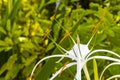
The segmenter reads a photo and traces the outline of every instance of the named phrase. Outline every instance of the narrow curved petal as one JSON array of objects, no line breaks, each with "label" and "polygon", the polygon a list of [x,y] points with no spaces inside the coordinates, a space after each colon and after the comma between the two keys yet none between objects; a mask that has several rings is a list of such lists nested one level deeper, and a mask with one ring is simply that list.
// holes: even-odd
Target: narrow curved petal
[{"label": "narrow curved petal", "polygon": [[89,58],[85,61],[87,62],[93,59],[101,59],[108,60],[116,62],[120,62],[120,59],[113,58],[105,56],[94,56]]},{"label": "narrow curved petal", "polygon": [[72,60],[76,60],[76,55],[75,55],[73,50],[71,50],[67,52],[67,56],[68,54],[70,56]]},{"label": "narrow curved petal", "polygon": [[120,75],[116,75],[112,76],[106,79],[107,80],[111,80],[115,78],[120,78]]},{"label": "narrow curved petal", "polygon": [[106,52],[116,56],[120,58],[120,55],[119,55],[116,53],[109,50],[99,49],[97,50],[95,50],[91,52],[87,55],[86,59],[92,55],[93,54],[97,52]]},{"label": "narrow curved petal", "polygon": [[65,57],[61,57],[58,61],[55,62],[57,63],[61,62],[64,58]]},{"label": "narrow curved petal", "polygon": [[[31,73],[32,76],[37,66],[43,61],[50,58],[60,57],[64,57],[71,58],[69,56],[65,55],[51,55],[53,56],[48,56],[43,58],[37,62],[33,69]],[[31,80],[31,79],[30,78],[30,80]]]},{"label": "narrow curved petal", "polygon": [[101,80],[103,75],[106,70],[107,69],[112,66],[115,65],[120,65],[120,62],[114,62],[110,64],[105,67],[100,76],[100,80]]},{"label": "narrow curved petal", "polygon": [[66,69],[72,66],[78,64],[76,62],[72,62],[68,64],[63,68],[63,67],[58,70],[50,79],[51,80],[53,80],[56,76],[60,74],[61,71]]}]

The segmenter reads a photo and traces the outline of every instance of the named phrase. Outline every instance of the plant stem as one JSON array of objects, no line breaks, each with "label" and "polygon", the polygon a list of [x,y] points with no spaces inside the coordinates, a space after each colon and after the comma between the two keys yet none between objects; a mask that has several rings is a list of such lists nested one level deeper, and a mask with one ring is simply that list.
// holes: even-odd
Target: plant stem
[{"label": "plant stem", "polygon": [[86,64],[83,66],[83,70],[87,79],[87,80],[91,80],[89,74]]}]

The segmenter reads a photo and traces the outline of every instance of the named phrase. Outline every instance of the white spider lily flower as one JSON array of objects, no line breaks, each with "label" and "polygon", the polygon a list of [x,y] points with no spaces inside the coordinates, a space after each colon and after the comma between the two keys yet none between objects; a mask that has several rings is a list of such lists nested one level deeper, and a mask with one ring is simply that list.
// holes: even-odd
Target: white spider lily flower
[{"label": "white spider lily flower", "polygon": [[74,44],[73,48],[69,51],[65,52],[71,57],[72,60],[77,60],[77,57],[80,57],[80,59],[85,59],[85,58],[88,54],[90,51],[88,48],[88,46],[84,44],[79,44],[81,46],[77,46],[79,45],[77,44]]},{"label": "white spider lily flower", "polygon": [[[94,51],[90,50],[89,51],[88,44],[90,43],[86,44],[82,44],[78,43],[78,44],[74,42],[74,45],[72,49],[68,51],[67,51],[63,49],[66,53],[66,55],[68,55],[71,59],[76,61],[77,62],[76,66],[77,64],[77,70],[76,75],[74,80],[81,80],[81,73],[82,69],[86,66],[83,66],[90,60],[95,59],[93,58],[100,59],[108,60],[112,61],[116,61],[120,63],[120,60],[118,59],[106,56],[95,56],[89,57],[93,54],[99,52],[106,52],[116,56],[119,58],[120,58],[120,54],[119,56],[117,53],[107,50],[103,49],[93,50]],[[49,80],[52,80],[57,76],[61,69],[59,70],[55,73],[55,75]],[[85,73],[87,76],[88,74],[87,72],[87,74]],[[65,67],[64,71],[66,69]],[[90,80],[90,78],[87,79]]]},{"label": "white spider lily flower", "polygon": [[[61,47],[60,48],[66,53],[64,54],[53,55],[45,57],[38,62],[34,67],[31,74],[32,76],[37,66],[43,61],[47,59],[56,57],[60,57],[62,58],[58,61],[56,62],[60,62],[63,58],[67,57],[65,58],[69,58],[73,60],[74,61],[70,63],[65,66],[66,67],[62,66],[64,67],[63,71],[68,68],[74,65],[77,65],[76,72],[74,80],[81,80],[82,77],[81,76],[82,69],[85,69],[83,68],[87,69],[86,64],[89,60],[95,59],[99,59],[110,60],[116,62],[120,62],[120,61],[119,59],[106,56],[91,56],[92,54],[100,52],[106,52],[116,56],[119,58],[120,58],[120,57],[117,53],[107,50],[101,49],[95,50],[91,50],[88,48],[89,42],[90,44],[91,38],[90,41],[86,44],[80,44],[79,38],[77,38],[77,42],[78,41],[76,44],[74,40],[73,39],[74,45],[71,50],[68,51],[64,49]],[[57,75],[61,73],[62,69],[62,68],[57,71],[56,72],[50,79],[50,80],[54,80],[54,79]],[[86,76],[87,80],[90,80],[90,78],[87,70],[84,71]]]},{"label": "white spider lily flower", "polygon": [[88,48],[88,46],[83,44],[77,44],[75,43],[72,49],[66,53],[71,57],[71,59],[76,61],[77,63],[77,72],[75,78],[77,80],[81,80],[81,71],[83,67],[85,64],[85,58],[88,54],[90,51]]}]

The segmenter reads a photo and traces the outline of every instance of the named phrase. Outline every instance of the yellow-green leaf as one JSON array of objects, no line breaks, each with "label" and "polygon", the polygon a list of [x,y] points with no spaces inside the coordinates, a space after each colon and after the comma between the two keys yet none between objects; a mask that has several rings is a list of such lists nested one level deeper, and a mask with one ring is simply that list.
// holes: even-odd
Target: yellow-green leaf
[{"label": "yellow-green leaf", "polygon": [[94,80],[99,80],[98,76],[98,72],[97,63],[95,59],[93,59],[93,63],[94,73]]},{"label": "yellow-green leaf", "polygon": [[0,28],[0,32],[4,33],[5,35],[6,33],[6,32],[1,26]]},{"label": "yellow-green leaf", "polygon": [[6,46],[7,45],[5,41],[1,40],[0,41],[0,46]]}]

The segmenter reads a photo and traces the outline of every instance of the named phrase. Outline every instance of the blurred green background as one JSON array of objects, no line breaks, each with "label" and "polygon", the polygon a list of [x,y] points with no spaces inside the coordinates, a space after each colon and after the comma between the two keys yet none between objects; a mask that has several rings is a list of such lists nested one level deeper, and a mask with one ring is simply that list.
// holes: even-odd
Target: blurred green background
[{"label": "blurred green background", "polygon": [[[93,49],[96,49],[101,48],[111,50],[120,54],[120,0],[0,0],[0,80],[28,80],[28,79],[33,68],[36,62],[42,58],[53,54],[61,54],[61,53],[57,47],[55,46],[54,42],[50,40],[47,36],[50,36],[56,43],[60,45],[64,48],[68,50],[72,47],[73,44],[68,35],[70,33],[72,34],[71,35],[74,39],[76,42],[76,37],[77,33],[80,37],[82,45],[83,43],[87,43],[91,37],[94,32],[94,30],[96,30],[96,34],[93,39],[89,47],[95,46],[94,47]],[[59,59],[55,58],[57,59],[53,59],[45,61],[37,67],[33,80],[48,80],[51,75],[62,66],[63,66],[65,62],[69,60],[70,59],[65,59],[60,63],[54,63]],[[74,66],[69,69],[65,70],[60,77],[58,77],[54,80],[73,80],[76,70],[76,66]],[[105,77],[107,77],[111,75],[119,73],[120,75],[120,70],[118,66],[114,66],[114,68],[109,68],[104,76]],[[106,65],[110,63],[109,61],[100,60],[98,61],[97,59],[99,72],[101,72]],[[88,69],[92,80],[93,76],[93,70],[92,61],[88,62]],[[83,79],[81,80],[85,80],[84,74],[83,73]],[[60,3],[57,8],[57,3]],[[112,55],[104,54],[110,56]],[[67,36],[66,38],[64,37]]]}]

